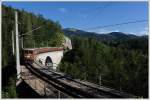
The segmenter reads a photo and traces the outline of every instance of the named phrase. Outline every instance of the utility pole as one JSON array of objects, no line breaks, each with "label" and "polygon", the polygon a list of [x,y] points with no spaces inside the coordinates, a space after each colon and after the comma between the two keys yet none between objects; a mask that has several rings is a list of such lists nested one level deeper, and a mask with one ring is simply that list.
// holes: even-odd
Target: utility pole
[{"label": "utility pole", "polygon": [[[17,79],[20,79],[20,74],[21,70],[20,65],[20,60],[19,47],[19,37],[22,36],[30,34],[29,33],[41,28],[42,26],[39,27],[32,30],[21,35],[19,35],[18,30],[18,14],[16,10],[15,13],[15,25],[16,39],[16,63],[17,75]],[[22,43],[23,44],[23,40]],[[23,45],[21,46],[23,47]]]},{"label": "utility pole", "polygon": [[12,50],[14,56],[14,32],[12,30]]},{"label": "utility pole", "polygon": [[15,25],[16,39],[16,60],[17,74],[17,79],[21,78],[20,77],[20,61],[19,48],[19,39],[18,26],[18,15],[16,10],[15,12]]}]

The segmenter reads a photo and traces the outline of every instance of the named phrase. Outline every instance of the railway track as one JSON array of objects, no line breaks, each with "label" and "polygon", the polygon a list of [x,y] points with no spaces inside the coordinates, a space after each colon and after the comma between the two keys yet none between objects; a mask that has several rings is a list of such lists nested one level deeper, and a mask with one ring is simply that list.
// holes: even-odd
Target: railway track
[{"label": "railway track", "polygon": [[54,86],[56,88],[68,95],[73,96],[71,97],[82,98],[135,98],[135,96],[124,93],[121,93],[118,91],[106,88],[101,88],[94,84],[94,86],[92,83],[88,83],[76,80],[77,79],[73,79],[66,75],[62,73],[56,72],[52,70],[50,70],[46,68],[44,68],[44,66],[37,62],[33,62],[35,63],[29,63],[27,64],[27,68],[33,73],[35,74],[40,78]]}]

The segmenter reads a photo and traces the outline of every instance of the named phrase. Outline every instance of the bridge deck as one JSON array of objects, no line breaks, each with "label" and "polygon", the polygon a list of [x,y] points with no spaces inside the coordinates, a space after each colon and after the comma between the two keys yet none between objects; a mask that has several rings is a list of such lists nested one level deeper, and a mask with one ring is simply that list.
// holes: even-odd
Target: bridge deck
[{"label": "bridge deck", "polygon": [[36,92],[41,96],[46,98],[50,97],[51,98],[61,98],[59,97],[64,98],[69,98],[67,97],[71,98],[70,96],[64,93],[63,93],[52,86],[53,85],[48,84],[44,81],[38,77],[34,74],[32,73],[31,72],[28,68],[25,67],[27,66],[21,66],[21,77],[24,81],[25,82]]},{"label": "bridge deck", "polygon": [[59,89],[61,90],[61,91],[73,96],[73,97],[77,97],[100,98],[135,98],[135,96],[118,91],[104,87],[98,87],[98,85],[91,83],[83,81],[81,81],[74,79],[71,78],[62,73],[50,70],[44,66],[37,62],[35,62],[33,63],[28,65],[27,68],[35,74],[39,76],[40,78],[45,80],[47,82]]}]

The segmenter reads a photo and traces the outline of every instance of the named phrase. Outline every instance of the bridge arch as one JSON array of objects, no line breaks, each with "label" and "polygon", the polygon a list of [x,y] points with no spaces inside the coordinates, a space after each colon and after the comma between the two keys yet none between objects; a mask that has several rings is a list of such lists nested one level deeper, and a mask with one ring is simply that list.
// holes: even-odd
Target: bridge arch
[{"label": "bridge arch", "polygon": [[53,68],[53,64],[52,60],[50,56],[47,56],[45,62],[45,66],[52,68]]},{"label": "bridge arch", "polygon": [[51,58],[53,65],[52,69],[55,70],[57,70],[58,65],[60,62],[62,58],[64,53],[63,54],[63,50],[60,50],[58,51],[45,52],[43,53],[37,54],[35,60],[37,61],[41,60],[41,62],[44,66],[45,65],[46,59],[48,56]]}]

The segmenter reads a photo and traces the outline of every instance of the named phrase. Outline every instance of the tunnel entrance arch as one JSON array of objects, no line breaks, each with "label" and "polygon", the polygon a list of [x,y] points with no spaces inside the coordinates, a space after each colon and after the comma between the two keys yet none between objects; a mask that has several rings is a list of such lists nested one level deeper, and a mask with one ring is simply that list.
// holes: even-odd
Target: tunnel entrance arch
[{"label": "tunnel entrance arch", "polygon": [[48,68],[53,68],[53,64],[52,60],[50,56],[47,56],[45,62],[45,66],[50,67]]}]

